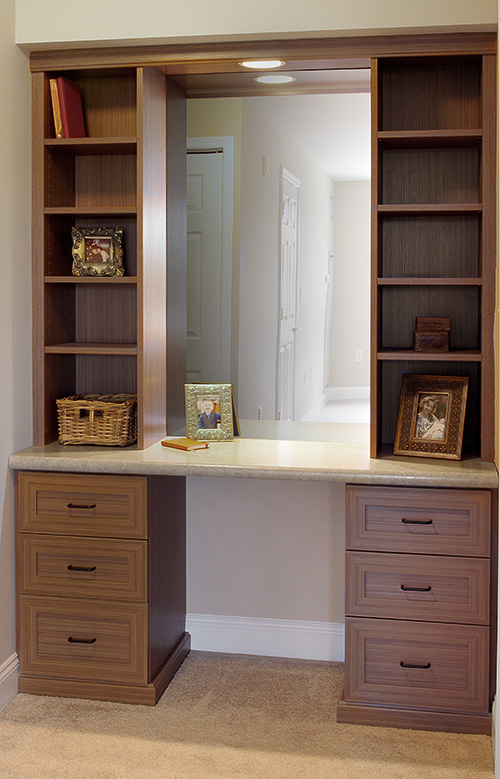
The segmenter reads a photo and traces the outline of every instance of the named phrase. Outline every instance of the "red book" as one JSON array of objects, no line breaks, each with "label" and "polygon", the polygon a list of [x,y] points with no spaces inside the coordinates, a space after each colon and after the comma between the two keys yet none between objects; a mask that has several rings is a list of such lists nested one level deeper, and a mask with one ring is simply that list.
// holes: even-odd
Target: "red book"
[{"label": "red book", "polygon": [[64,77],[58,77],[57,81],[62,122],[64,138],[77,138],[86,136],[81,96],[79,85],[75,82]]}]

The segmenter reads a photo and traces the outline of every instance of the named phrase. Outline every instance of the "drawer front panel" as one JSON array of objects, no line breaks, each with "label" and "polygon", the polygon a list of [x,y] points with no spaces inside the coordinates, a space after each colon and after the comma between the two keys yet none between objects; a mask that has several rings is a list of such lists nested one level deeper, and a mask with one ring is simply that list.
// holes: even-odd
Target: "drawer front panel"
[{"label": "drawer front panel", "polygon": [[489,673],[489,631],[487,627],[464,625],[444,625],[376,619],[346,618],[346,654],[352,661],[346,668],[345,687],[345,700],[361,703],[410,707],[425,709],[477,713],[486,713],[489,709],[488,687]]},{"label": "drawer front panel", "polygon": [[131,604],[88,602],[59,598],[21,596],[19,636],[21,672],[25,674],[82,680],[94,680],[112,682],[147,683],[147,606],[142,604]]},{"label": "drawer front panel", "polygon": [[346,614],[352,616],[383,617],[394,619],[463,623],[489,625],[489,560],[482,558],[463,558],[400,554],[387,554],[364,552],[346,552]]},{"label": "drawer front panel", "polygon": [[491,496],[488,491],[458,490],[451,489],[363,487],[348,485],[346,489],[346,536],[347,548],[352,550],[381,551],[488,557],[490,553],[490,526]]},{"label": "drawer front panel", "polygon": [[38,473],[22,472],[18,475],[17,494],[17,507],[18,527],[20,531],[103,537],[147,538],[147,477]]},{"label": "drawer front panel", "polygon": [[70,538],[62,536],[27,534],[19,534],[19,591],[24,594],[33,594],[81,598],[135,601],[145,602],[147,598],[147,542],[139,540]]}]

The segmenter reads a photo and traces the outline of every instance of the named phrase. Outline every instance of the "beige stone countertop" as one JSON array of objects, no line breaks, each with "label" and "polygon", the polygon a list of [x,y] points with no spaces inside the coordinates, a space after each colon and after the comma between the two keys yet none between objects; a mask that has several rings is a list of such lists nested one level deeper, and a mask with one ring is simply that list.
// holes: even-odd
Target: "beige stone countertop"
[{"label": "beige stone countertop", "polygon": [[341,442],[238,437],[232,442],[209,442],[209,449],[183,451],[163,446],[159,442],[144,450],[139,450],[132,446],[123,449],[91,446],[62,446],[54,443],[44,447],[31,447],[10,456],[9,464],[12,469],[68,472],[218,477],[328,481],[409,486],[432,486],[474,488],[497,488],[498,474],[494,464],[481,462],[476,458],[465,458],[461,461],[387,455],[374,459],[369,458],[368,444],[364,442]]}]

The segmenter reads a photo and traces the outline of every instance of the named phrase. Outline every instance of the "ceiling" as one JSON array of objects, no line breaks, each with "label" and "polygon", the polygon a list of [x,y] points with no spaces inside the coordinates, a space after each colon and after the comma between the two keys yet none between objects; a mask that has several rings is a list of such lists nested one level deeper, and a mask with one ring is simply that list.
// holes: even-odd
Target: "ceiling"
[{"label": "ceiling", "polygon": [[284,85],[266,85],[254,81],[260,72],[212,73],[177,75],[173,76],[186,90],[188,98],[226,97],[241,97],[261,102],[269,121],[283,129],[314,157],[328,174],[336,181],[370,180],[370,72],[368,68],[344,69],[321,70],[287,70],[287,74],[294,76],[295,81]]}]

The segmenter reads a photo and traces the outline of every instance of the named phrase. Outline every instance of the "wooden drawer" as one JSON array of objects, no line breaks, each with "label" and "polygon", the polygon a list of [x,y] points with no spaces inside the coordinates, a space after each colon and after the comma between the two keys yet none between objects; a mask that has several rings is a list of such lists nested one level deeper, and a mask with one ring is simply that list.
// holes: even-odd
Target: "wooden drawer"
[{"label": "wooden drawer", "polygon": [[366,487],[346,485],[346,547],[352,550],[380,551],[488,557],[490,553],[490,529],[491,495],[488,491],[420,488]]},{"label": "wooden drawer", "polygon": [[130,683],[147,683],[147,605],[141,604],[106,603],[59,598],[20,596],[19,648],[20,664],[22,674],[48,677]]},{"label": "wooden drawer", "polygon": [[20,472],[17,479],[17,519],[19,531],[86,536],[136,538],[147,538],[147,477]]},{"label": "wooden drawer", "polygon": [[394,554],[350,551],[346,553],[346,614],[350,616],[384,617],[394,619],[463,623],[489,625],[489,560],[482,558],[465,558],[424,555]]},{"label": "wooden drawer", "polygon": [[477,713],[486,713],[489,709],[489,631],[487,627],[467,625],[439,625],[431,623],[396,621],[380,619],[346,618],[346,656],[352,658],[346,669],[344,696],[346,701],[422,709]]},{"label": "wooden drawer", "polygon": [[18,589],[20,593],[82,598],[135,601],[147,601],[147,542],[142,540],[72,538],[61,536],[26,533],[18,535]]}]

